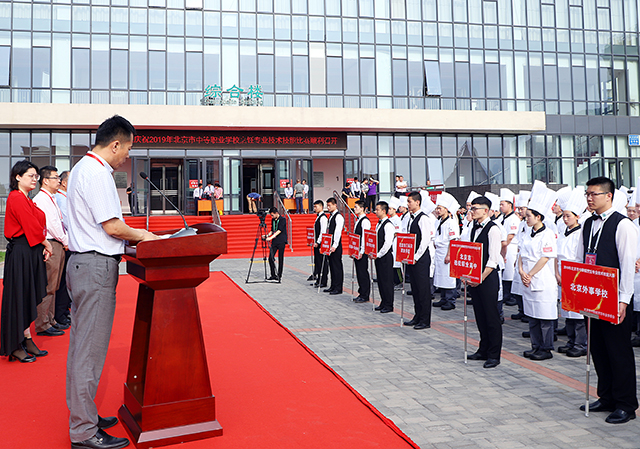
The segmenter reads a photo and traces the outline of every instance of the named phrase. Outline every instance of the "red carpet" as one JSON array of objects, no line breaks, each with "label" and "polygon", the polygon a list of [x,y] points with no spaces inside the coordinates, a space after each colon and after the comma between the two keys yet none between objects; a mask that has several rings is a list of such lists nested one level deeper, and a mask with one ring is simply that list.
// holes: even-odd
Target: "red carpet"
[{"label": "red carpet", "polygon": [[[213,391],[216,398],[217,417],[224,430],[224,436],[184,444],[179,447],[190,448],[240,449],[245,448],[324,448],[418,448],[415,444],[390,421],[383,416],[294,336],[221,272],[217,272],[197,290]],[[60,337],[35,337],[40,347],[50,351],[49,355],[32,364],[8,363],[6,358],[0,359],[0,382],[3,405],[0,409],[1,446],[14,449],[51,448],[68,448],[68,412],[65,402],[65,370],[68,335]],[[109,351],[97,399],[99,411],[102,416],[114,416],[122,401],[138,284],[128,276],[120,276],[116,315]],[[116,436],[127,436],[119,424],[109,431]]]}]

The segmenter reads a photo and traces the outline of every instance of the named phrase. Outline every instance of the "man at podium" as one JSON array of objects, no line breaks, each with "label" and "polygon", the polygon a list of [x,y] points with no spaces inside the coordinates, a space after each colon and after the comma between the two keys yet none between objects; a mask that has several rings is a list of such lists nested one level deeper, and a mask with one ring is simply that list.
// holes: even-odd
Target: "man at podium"
[{"label": "man at podium", "polygon": [[115,449],[127,446],[130,442],[125,438],[117,438],[105,433],[104,429],[114,426],[118,421],[116,417],[100,418],[94,401],[106,357],[115,311],[115,293],[118,280],[118,268],[121,256],[124,252],[124,241],[135,242],[157,239],[155,235],[144,230],[130,228],[122,219],[122,211],[112,172],[123,164],[129,156],[135,130],[129,121],[116,115],[103,122],[97,130],[94,149],[86,154],[73,168],[68,185],[69,247],[71,254],[67,269],[67,285],[72,298],[70,339],[67,366],[67,404],[70,411],[69,431],[72,448],[98,448]]}]

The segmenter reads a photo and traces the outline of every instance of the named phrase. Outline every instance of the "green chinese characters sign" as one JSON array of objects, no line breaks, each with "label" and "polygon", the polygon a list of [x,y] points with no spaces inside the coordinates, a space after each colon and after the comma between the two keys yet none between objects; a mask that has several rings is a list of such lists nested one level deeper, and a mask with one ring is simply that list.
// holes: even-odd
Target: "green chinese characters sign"
[{"label": "green chinese characters sign", "polygon": [[224,91],[221,86],[215,84],[209,86],[205,89],[203,98],[201,100],[201,105],[216,106],[224,106],[228,105],[235,106],[262,106],[264,94],[260,85],[252,85],[246,90],[235,85]]}]

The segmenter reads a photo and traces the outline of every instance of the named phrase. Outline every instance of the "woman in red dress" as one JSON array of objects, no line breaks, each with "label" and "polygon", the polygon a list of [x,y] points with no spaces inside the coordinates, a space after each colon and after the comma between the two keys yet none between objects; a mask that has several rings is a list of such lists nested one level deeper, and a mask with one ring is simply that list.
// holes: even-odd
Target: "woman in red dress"
[{"label": "woman in red dress", "polygon": [[0,355],[9,356],[9,361],[18,360],[23,363],[34,362],[37,357],[47,355],[48,351],[40,351],[31,338],[30,326],[37,316],[37,306],[46,295],[47,280],[45,262],[51,254],[52,248],[46,237],[46,216],[32,201],[28,196],[29,192],[34,189],[39,178],[37,166],[26,160],[16,162],[11,171],[10,178],[10,193],[7,200],[4,233],[8,242],[5,259],[0,330]]}]

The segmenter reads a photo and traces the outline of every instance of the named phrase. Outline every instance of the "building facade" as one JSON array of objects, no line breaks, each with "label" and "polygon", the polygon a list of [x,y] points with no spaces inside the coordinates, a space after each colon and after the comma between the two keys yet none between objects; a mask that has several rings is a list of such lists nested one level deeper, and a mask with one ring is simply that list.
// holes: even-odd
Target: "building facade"
[{"label": "building facade", "polygon": [[3,0],[0,4],[0,198],[7,198],[9,166],[25,156],[39,165],[53,164],[60,170],[69,169],[90,147],[97,124],[114,112],[129,118],[140,132],[129,162],[115,178],[127,210],[126,186],[134,185],[134,213],[172,213],[159,195],[152,195],[136,174],[144,170],[186,213],[195,213],[191,195],[197,180],[220,182],[224,188],[226,213],[246,212],[245,196],[255,187],[267,200],[288,181],[307,179],[313,197],[325,199],[350,179],[374,176],[379,182],[382,197],[393,191],[395,174],[402,174],[413,188],[431,183],[454,187],[488,184],[527,184],[538,178],[548,183],[579,184],[596,175],[608,175],[619,185],[631,186],[640,174],[640,149],[628,135],[640,133],[640,94],[638,66],[639,0],[53,0],[33,1]]}]

